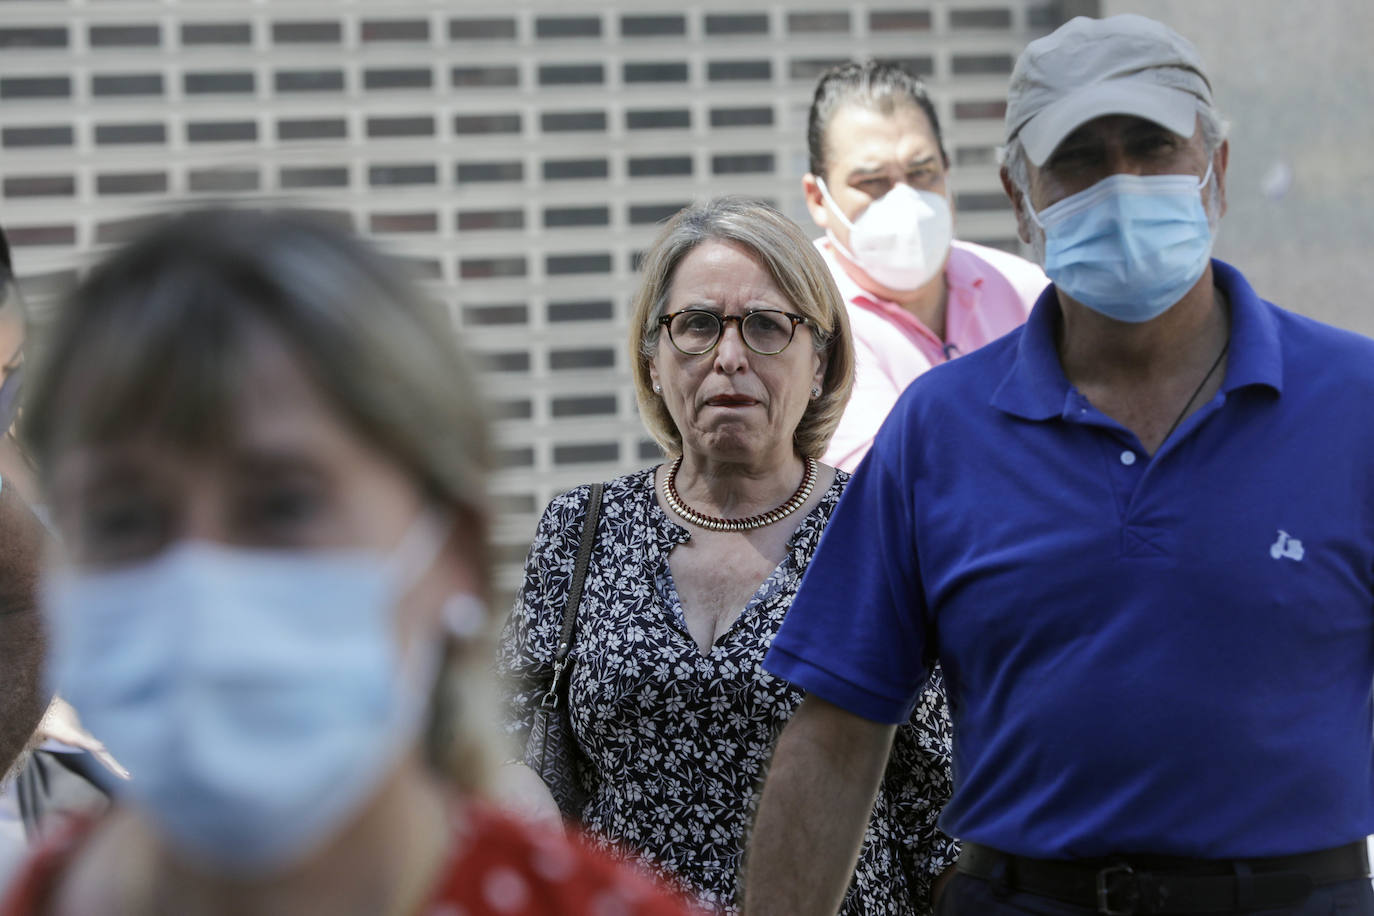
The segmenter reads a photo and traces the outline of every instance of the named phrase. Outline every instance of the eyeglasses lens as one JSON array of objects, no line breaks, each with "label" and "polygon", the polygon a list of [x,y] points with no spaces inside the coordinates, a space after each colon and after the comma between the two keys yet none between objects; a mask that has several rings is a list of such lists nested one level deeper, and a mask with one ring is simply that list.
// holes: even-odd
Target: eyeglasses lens
[{"label": "eyeglasses lens", "polygon": [[784,313],[771,311],[758,311],[748,315],[741,321],[741,331],[747,346],[762,354],[775,354],[781,352],[791,341],[794,325]]},{"label": "eyeglasses lens", "polygon": [[795,329],[792,320],[783,312],[767,310],[753,312],[745,316],[720,316],[704,310],[688,310],[678,314],[669,325],[669,333],[674,344],[685,352],[692,354],[704,353],[714,347],[721,337],[723,325],[732,320],[738,322],[746,346],[760,354],[771,355],[781,352],[791,341]]}]

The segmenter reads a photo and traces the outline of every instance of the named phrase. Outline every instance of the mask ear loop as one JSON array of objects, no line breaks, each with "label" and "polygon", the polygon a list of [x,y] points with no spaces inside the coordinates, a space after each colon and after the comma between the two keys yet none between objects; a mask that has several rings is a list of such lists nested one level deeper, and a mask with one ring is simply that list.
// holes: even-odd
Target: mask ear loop
[{"label": "mask ear loop", "polygon": [[[824,180],[818,176],[817,183],[823,198],[831,210],[851,231],[855,225],[848,220],[840,210],[829,193]],[[852,263],[858,264],[858,259],[849,248],[841,243],[831,229],[826,227],[826,238],[833,247]]]},{"label": "mask ear loop", "polygon": [[1214,175],[1213,160],[1209,157],[1207,169],[1198,184],[1198,190],[1200,191],[1206,188],[1211,181]]},{"label": "mask ear loop", "polygon": [[1030,201],[1028,192],[1022,192],[1022,196],[1024,207],[1032,222],[1043,231],[1045,227],[1039,216]]},{"label": "mask ear loop", "polygon": [[[404,534],[387,561],[398,598],[411,590],[434,565],[447,541],[453,525],[452,516],[448,511],[427,505]],[[424,643],[423,637],[417,645],[411,647],[411,652],[422,652],[419,676],[420,683],[432,684],[440,666],[442,643],[436,644],[436,651],[427,654],[419,646]]]},{"label": "mask ear loop", "polygon": [[824,179],[818,176],[816,177],[818,187],[821,192],[823,200],[829,207],[832,212],[843,222],[846,227],[852,230],[854,225],[843,213],[833,199],[829,192]]},{"label": "mask ear loop", "polygon": [[[457,714],[453,699],[449,694],[451,677],[462,667],[458,659],[462,637],[455,631],[462,627],[457,621],[479,615],[485,619],[485,607],[473,596],[476,608],[462,607],[461,595],[452,595],[440,607],[440,631],[434,639],[428,639],[422,634],[402,656],[398,671],[415,702],[409,708],[410,721],[406,726],[419,734],[427,755],[436,766],[442,769],[448,764],[456,734],[452,721]],[[422,510],[391,553],[388,564],[399,595],[412,589],[437,561],[452,531],[454,519],[449,511],[429,505]]]}]

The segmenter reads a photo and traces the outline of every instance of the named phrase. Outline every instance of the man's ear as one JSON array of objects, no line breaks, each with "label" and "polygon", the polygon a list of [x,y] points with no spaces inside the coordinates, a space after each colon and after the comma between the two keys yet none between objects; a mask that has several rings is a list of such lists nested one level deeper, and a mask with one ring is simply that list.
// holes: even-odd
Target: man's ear
[{"label": "man's ear", "polygon": [[1024,196],[1015,188],[1008,171],[1004,165],[999,172],[1003,187],[1011,202],[1016,216],[1019,238],[1025,243],[1030,244],[1032,240],[1030,229],[1029,218],[1026,212]]},{"label": "man's ear", "polygon": [[808,172],[802,179],[803,190],[806,204],[814,223],[820,228],[825,229],[829,228],[828,222],[830,217],[830,212],[824,201],[817,178],[814,174]]},{"label": "man's ear", "polygon": [[1213,156],[1213,163],[1214,177],[1217,184],[1218,218],[1225,215],[1227,209],[1226,178],[1229,161],[1229,140],[1224,140]]}]

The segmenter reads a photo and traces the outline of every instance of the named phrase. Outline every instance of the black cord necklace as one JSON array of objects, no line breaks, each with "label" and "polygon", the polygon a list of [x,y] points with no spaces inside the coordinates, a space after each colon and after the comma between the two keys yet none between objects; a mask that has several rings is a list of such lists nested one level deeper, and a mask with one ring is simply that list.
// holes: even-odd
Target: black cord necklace
[{"label": "black cord necklace", "polygon": [[1198,385],[1192,393],[1160,442],[1161,447],[1178,427],[1201,392],[1220,365],[1229,348],[1229,335],[1213,363]]}]

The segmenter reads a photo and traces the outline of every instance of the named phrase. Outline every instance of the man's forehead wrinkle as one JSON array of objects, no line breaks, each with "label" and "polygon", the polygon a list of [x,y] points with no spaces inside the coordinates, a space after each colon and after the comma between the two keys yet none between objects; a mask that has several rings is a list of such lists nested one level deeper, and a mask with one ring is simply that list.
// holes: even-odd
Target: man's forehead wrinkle
[{"label": "man's forehead wrinkle", "polygon": [[848,172],[852,175],[861,175],[880,174],[886,170],[885,165],[872,160],[866,160],[852,165]]},{"label": "man's forehead wrinkle", "polygon": [[[853,164],[849,169],[849,174],[856,175],[882,174],[888,170],[887,164],[871,159],[864,159]],[[918,152],[906,157],[901,160],[900,164],[905,167],[921,166],[937,162],[938,158],[935,154],[927,152]]]}]

